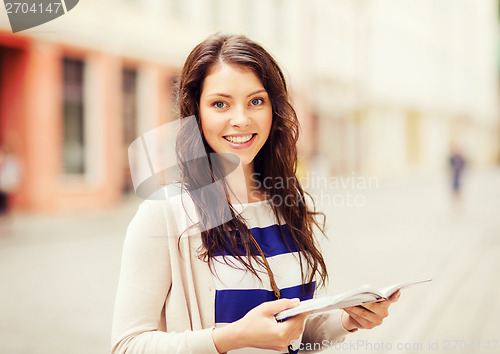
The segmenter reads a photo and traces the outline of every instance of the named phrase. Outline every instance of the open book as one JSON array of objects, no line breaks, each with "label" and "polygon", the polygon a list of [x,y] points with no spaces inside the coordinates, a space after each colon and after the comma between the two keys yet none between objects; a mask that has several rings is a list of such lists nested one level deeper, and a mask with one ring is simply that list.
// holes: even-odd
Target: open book
[{"label": "open book", "polygon": [[325,297],[315,298],[308,300],[301,301],[297,306],[280,312],[275,315],[276,320],[282,320],[302,313],[311,311],[316,312],[320,312],[337,309],[374,302],[385,300],[387,299],[398,290],[417,284],[431,281],[431,279],[423,279],[425,280],[410,281],[392,285],[377,289],[366,288],[360,289]]}]

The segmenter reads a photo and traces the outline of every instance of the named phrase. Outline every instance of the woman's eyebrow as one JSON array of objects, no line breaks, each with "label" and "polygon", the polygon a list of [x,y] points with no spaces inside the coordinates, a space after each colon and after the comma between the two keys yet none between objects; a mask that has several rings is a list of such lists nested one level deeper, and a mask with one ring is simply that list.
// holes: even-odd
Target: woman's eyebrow
[{"label": "woman's eyebrow", "polygon": [[265,89],[260,89],[258,90],[253,92],[246,96],[249,97],[258,93],[264,92],[268,93],[267,92]]},{"label": "woman's eyebrow", "polygon": [[[220,96],[228,98],[232,98],[232,96],[228,94],[224,93],[214,93],[207,95],[207,97],[210,96]],[[268,92],[264,89],[260,89],[258,90],[253,92],[247,95],[246,97],[249,97],[258,93],[264,92]]]}]

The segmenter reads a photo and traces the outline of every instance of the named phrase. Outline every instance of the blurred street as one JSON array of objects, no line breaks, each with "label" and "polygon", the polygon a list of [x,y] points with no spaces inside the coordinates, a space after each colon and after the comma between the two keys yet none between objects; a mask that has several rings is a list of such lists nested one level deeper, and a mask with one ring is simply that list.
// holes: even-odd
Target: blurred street
[{"label": "blurred street", "polygon": [[[391,307],[390,315],[380,327],[370,331],[360,331],[347,337],[344,347],[336,346],[334,350],[342,352],[396,352],[415,353],[448,351],[455,353],[500,353],[500,285],[498,278],[500,267],[500,168],[466,172],[462,200],[454,201],[451,196],[448,177],[443,175],[426,175],[381,179],[367,189],[333,190],[321,193],[310,190],[327,215],[329,243],[324,244],[330,270],[331,285],[328,293],[351,290],[367,283],[374,286],[381,286],[408,280],[431,277],[433,281],[404,291],[399,301]],[[51,354],[108,353],[109,349],[111,321],[123,240],[127,225],[141,200],[131,196],[119,208],[88,213],[47,215],[15,214],[0,220],[0,354]],[[356,205],[339,204],[340,198],[328,204],[326,196],[334,194],[347,197],[347,193],[356,200]]]},{"label": "blurred street", "polygon": [[453,201],[448,176],[381,180],[378,189],[362,192],[366,197],[366,206],[358,208],[342,208],[330,209],[330,242],[328,249],[331,280],[330,293],[339,292],[357,288],[366,283],[376,287],[430,277],[433,281],[404,290],[399,301],[390,308],[390,315],[381,326],[369,331],[359,331],[346,339],[346,346],[334,348],[343,352],[407,352],[500,353],[500,284],[497,279],[500,272],[500,169],[471,172],[465,176],[461,201]]}]

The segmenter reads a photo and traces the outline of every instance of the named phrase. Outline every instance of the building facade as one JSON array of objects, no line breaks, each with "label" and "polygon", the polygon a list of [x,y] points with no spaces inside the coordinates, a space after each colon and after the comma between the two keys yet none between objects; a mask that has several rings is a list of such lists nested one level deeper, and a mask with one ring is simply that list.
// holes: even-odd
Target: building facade
[{"label": "building facade", "polygon": [[305,80],[313,95],[310,100],[317,109],[319,138],[317,152],[329,161],[332,173],[349,173],[353,172],[387,174],[442,170],[446,168],[451,150],[460,150],[472,166],[484,166],[498,161],[499,142],[498,87],[498,2],[494,0],[480,1],[467,0],[451,1],[340,0],[336,1],[319,0],[310,2],[309,12],[303,11],[314,42],[310,51],[311,68]]},{"label": "building facade", "polygon": [[218,31],[245,34],[264,45],[283,67],[302,128],[299,146],[302,171],[310,166],[317,156],[325,171],[336,174],[367,173],[383,175],[418,170],[438,170],[444,168],[451,146],[459,146],[473,164],[486,165],[498,159],[499,141],[497,52],[498,40],[497,2],[466,0],[376,0],[111,0],[104,2],[85,0],[65,15],[35,28],[12,34],[6,12],[0,11],[0,143],[14,154],[22,165],[21,184],[10,200],[12,208],[51,211],[115,205],[131,187],[126,148],[136,137],[174,118],[174,85],[183,61],[191,49],[210,34]]}]

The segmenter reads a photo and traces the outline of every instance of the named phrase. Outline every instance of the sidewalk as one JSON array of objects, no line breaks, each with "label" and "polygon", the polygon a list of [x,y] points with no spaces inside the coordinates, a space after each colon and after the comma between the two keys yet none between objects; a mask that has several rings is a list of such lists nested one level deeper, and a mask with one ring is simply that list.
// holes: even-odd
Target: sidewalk
[{"label": "sidewalk", "polygon": [[[327,216],[329,242],[323,243],[330,271],[330,293],[353,289],[367,282],[375,286],[432,276],[432,282],[405,291],[382,326],[370,331],[360,331],[348,337],[343,347],[333,348],[341,353],[377,352],[434,353],[444,351],[466,353],[500,353],[500,284],[497,280],[500,267],[500,169],[469,173],[461,205],[454,205],[449,198],[447,181],[442,177],[379,180],[376,187],[352,191],[364,205],[353,206],[321,205]],[[111,322],[123,240],[127,226],[141,200],[133,198],[117,208],[85,214],[58,216],[15,215],[9,219],[0,219],[0,284],[0,354],[54,354],[109,353]],[[325,193],[345,194],[346,190],[330,190]]]},{"label": "sidewalk", "polygon": [[141,200],[133,197],[115,209],[82,214],[47,216],[14,215],[10,220],[0,219],[0,281],[2,288],[0,295],[0,353],[11,354],[70,354],[109,353],[111,318],[119,272],[121,249],[127,225],[135,212],[136,206]]},{"label": "sidewalk", "polygon": [[330,224],[329,236],[331,241],[327,246],[333,285],[329,292],[344,291],[358,287],[365,283],[375,286],[382,286],[409,280],[431,277],[434,281],[404,291],[399,301],[391,307],[389,316],[381,326],[369,331],[360,331],[348,337],[344,346],[334,348],[341,353],[378,352],[433,353],[446,351],[454,353],[500,353],[500,285],[498,278],[500,267],[500,169],[470,173],[466,178],[461,203],[454,203],[449,194],[446,177],[430,178],[415,178],[386,181],[380,181],[379,188],[361,192],[366,198],[366,205],[358,208],[329,208]]}]

